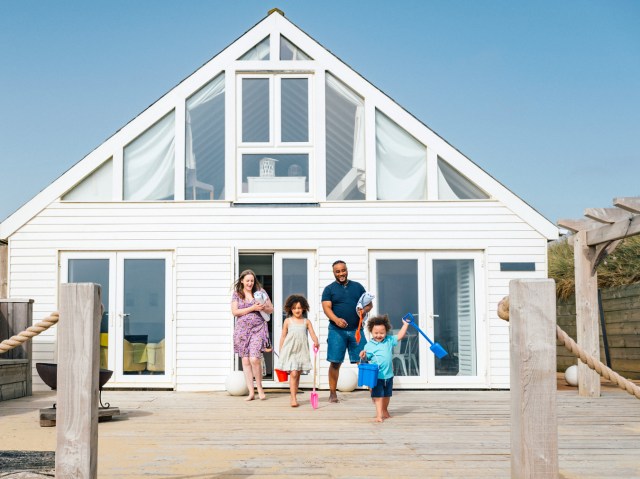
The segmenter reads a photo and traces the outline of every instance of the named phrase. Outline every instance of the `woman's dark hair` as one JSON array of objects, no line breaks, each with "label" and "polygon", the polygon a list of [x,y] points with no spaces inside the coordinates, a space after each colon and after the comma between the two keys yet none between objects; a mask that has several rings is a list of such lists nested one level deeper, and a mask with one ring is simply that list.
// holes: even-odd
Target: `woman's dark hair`
[{"label": "woman's dark hair", "polygon": [[309,312],[309,305],[307,299],[303,295],[297,294],[292,294],[286,298],[284,305],[284,310],[287,315],[291,315],[292,308],[299,302],[304,312]]},{"label": "woman's dark hair", "polygon": [[254,277],[254,284],[252,290],[252,294],[257,291],[262,289],[262,286],[258,280],[256,275],[253,270],[249,269],[242,271],[238,279],[234,283],[233,288],[236,293],[242,297],[242,293],[245,286],[241,283],[246,276],[251,275]]},{"label": "woman's dark hair", "polygon": [[367,329],[371,333],[374,326],[381,325],[385,326],[386,331],[389,332],[391,328],[390,321],[387,314],[383,315],[374,316],[368,319],[367,324]]}]

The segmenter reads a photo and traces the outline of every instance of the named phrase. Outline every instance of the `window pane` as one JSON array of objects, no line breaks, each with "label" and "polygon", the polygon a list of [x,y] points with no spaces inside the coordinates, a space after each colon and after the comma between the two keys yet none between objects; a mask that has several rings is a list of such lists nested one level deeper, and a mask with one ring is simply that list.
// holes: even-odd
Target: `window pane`
[{"label": "window pane", "polygon": [[301,79],[281,79],[281,113],[282,117],[281,134],[281,141],[286,142],[309,142],[309,134],[308,81],[305,77]]},{"label": "window pane", "polygon": [[381,112],[376,111],[376,153],[377,175],[377,198],[383,200],[426,200],[427,196],[427,156],[426,147],[419,142],[407,132]]},{"label": "window pane", "polygon": [[307,54],[283,36],[280,36],[280,60],[313,60]]},{"label": "window pane", "polygon": [[141,374],[140,371],[158,373],[164,372],[165,358],[165,320],[166,316],[165,307],[166,302],[165,293],[165,261],[161,259],[126,259],[124,263],[124,292],[125,306],[123,348],[124,374]]},{"label": "window pane", "polygon": [[156,200],[174,200],[175,152],[175,116],[172,112],[149,129],[124,148],[124,199],[133,201]]},{"label": "window pane", "polygon": [[186,106],[186,141],[185,200],[201,200],[224,199],[225,157],[225,78],[223,73],[217,77],[188,100]]},{"label": "window pane", "polygon": [[362,98],[331,75],[327,74],[326,81],[326,96],[326,192],[328,200],[363,200],[365,196],[365,178],[364,131],[364,102]]},{"label": "window pane", "polygon": [[476,322],[474,284],[474,269],[473,260],[433,260],[434,315],[436,315],[434,323],[434,341],[440,343],[449,354],[441,359],[435,358],[436,375],[445,376],[476,376],[476,351],[475,328]]},{"label": "window pane", "polygon": [[242,142],[267,142],[270,140],[269,124],[270,115],[269,98],[269,79],[252,79],[244,78],[242,81]]},{"label": "window pane", "polygon": [[489,196],[445,161],[438,157],[438,198],[442,200],[469,199],[487,199]]},{"label": "window pane", "polygon": [[309,158],[307,154],[280,154],[267,156],[254,154],[242,156],[242,193],[259,194],[267,194],[290,195],[305,193],[309,191]]},{"label": "window pane", "polygon": [[100,367],[104,369],[108,369],[108,353],[109,315],[109,259],[70,259],[68,263],[68,283],[95,283],[101,285],[101,298],[103,310],[100,327]]},{"label": "window pane", "polygon": [[[307,284],[308,280],[307,275],[307,259],[303,258],[282,258],[282,292],[283,290],[282,300],[283,306],[286,298],[292,294],[298,294],[308,298]],[[283,314],[282,320],[286,319],[286,313],[283,308],[282,316]],[[307,313],[304,313],[304,317],[307,317]]]},{"label": "window pane", "polygon": [[268,36],[240,57],[239,60],[245,61],[252,60],[270,60],[270,37]]},{"label": "window pane", "polygon": [[[415,320],[419,322],[418,307],[418,261],[414,259],[376,260],[377,275],[376,279],[378,292],[376,300],[380,314],[388,314],[393,330],[388,334],[396,334],[403,324],[402,317],[409,312],[413,314]],[[393,350],[393,360],[394,374],[400,376],[416,376],[420,374],[419,363],[418,332],[413,328],[409,328],[405,337]]]},{"label": "window pane", "polygon": [[62,201],[111,201],[113,198],[112,194],[113,186],[113,160],[109,159],[62,197]]}]

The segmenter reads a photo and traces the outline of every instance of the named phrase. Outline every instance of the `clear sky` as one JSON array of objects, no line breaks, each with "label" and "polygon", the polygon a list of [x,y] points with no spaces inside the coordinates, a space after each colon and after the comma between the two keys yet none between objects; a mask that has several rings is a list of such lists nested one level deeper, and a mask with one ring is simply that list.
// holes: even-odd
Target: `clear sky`
[{"label": "clear sky", "polygon": [[112,0],[101,2],[71,1],[0,0],[0,220],[7,217],[151,104],[265,17],[270,8],[279,7],[285,16],[554,223],[561,218],[580,218],[587,207],[610,207],[615,196],[640,196],[640,1],[546,0],[436,0],[357,1],[339,0],[208,0]]}]

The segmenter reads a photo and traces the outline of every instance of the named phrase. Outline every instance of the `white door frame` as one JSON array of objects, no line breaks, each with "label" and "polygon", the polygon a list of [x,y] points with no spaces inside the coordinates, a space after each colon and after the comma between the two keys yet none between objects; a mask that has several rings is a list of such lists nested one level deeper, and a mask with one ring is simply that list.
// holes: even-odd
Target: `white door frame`
[{"label": "white door frame", "polygon": [[[435,360],[427,341],[419,336],[419,376],[394,376],[394,386],[409,387],[427,386],[430,388],[488,387],[488,344],[486,318],[486,293],[484,263],[484,253],[480,251],[443,251],[423,250],[395,251],[370,251],[369,258],[370,284],[374,293],[377,286],[377,260],[396,259],[418,260],[418,302],[419,308],[418,325],[433,341],[434,337],[434,303],[433,280],[433,260],[448,259],[468,259],[474,261],[474,277],[476,324],[476,350],[477,364],[475,376],[435,376]],[[370,315],[378,314],[377,303],[374,299],[374,308]]]},{"label": "white door frame", "polygon": [[[102,298],[104,304],[108,304],[109,315],[108,362],[109,368],[115,372],[107,385],[115,387],[137,387],[149,385],[156,387],[175,387],[174,362],[174,339],[175,335],[173,290],[174,292],[173,253],[166,251],[151,252],[147,251],[141,252],[129,251],[125,252],[107,251],[60,251],[60,283],[67,283],[69,275],[68,265],[70,260],[77,259],[104,259],[109,260],[109,282],[110,298]],[[123,366],[122,344],[123,336],[123,320],[122,322],[124,289],[123,279],[125,259],[165,259],[165,374],[135,375],[124,375],[122,370]]]}]

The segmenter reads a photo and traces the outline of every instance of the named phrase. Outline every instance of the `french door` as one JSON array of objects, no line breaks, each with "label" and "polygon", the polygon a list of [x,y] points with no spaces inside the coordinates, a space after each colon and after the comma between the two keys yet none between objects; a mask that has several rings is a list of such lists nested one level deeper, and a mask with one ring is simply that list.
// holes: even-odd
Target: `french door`
[{"label": "french door", "polygon": [[104,311],[100,331],[100,367],[115,371],[108,385],[155,385],[159,387],[171,386],[173,381],[172,355],[173,345],[172,320],[173,316],[172,287],[172,255],[168,252],[69,252],[61,254],[61,282],[93,282],[101,285]]},{"label": "french door", "polygon": [[[276,252],[274,256],[274,321],[273,338],[275,349],[278,353],[284,319],[286,319],[286,314],[283,307],[288,296],[292,294],[301,294],[307,299],[310,309],[306,316],[312,323],[314,330],[318,335],[318,319],[314,313],[317,309],[317,302],[313,278],[315,277],[315,255],[311,252]],[[300,385],[304,387],[311,387],[313,380],[313,370],[307,375],[301,376]],[[309,336],[312,363],[313,365],[313,346]]]},{"label": "french door", "polygon": [[484,280],[482,252],[377,252],[370,255],[372,290],[376,295],[373,314],[388,314],[394,335],[402,326],[402,317],[409,312],[413,315],[418,326],[431,340],[440,344],[449,354],[440,360],[430,350],[430,345],[411,325],[405,338],[393,351],[393,363],[396,385],[417,386],[426,382],[435,385],[481,385],[485,382],[486,360],[486,328],[484,318]]}]

